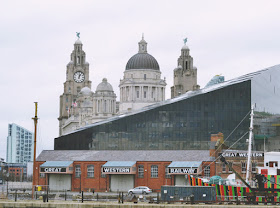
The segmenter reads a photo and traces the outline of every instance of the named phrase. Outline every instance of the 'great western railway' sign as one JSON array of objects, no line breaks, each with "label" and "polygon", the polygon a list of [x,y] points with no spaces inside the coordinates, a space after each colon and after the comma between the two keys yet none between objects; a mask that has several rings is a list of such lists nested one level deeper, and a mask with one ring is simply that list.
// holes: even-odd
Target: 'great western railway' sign
[{"label": "'great western railway' sign", "polygon": [[47,167],[45,168],[41,168],[41,171],[39,172],[48,172],[55,173],[66,172],[66,168],[61,168],[55,167],[57,168],[51,167]]},{"label": "'great western railway' sign", "polygon": [[116,167],[116,168],[103,167],[103,173],[130,173],[130,168],[120,168]]},{"label": "'great western railway' sign", "polygon": [[[243,153],[239,152],[226,152],[222,153],[223,157],[248,157],[248,153],[244,152]],[[256,153],[254,152],[250,154],[252,155],[250,156],[255,157],[264,157],[264,153]]]},{"label": "'great western railway' sign", "polygon": [[197,173],[197,168],[169,168],[169,174],[192,174]]}]

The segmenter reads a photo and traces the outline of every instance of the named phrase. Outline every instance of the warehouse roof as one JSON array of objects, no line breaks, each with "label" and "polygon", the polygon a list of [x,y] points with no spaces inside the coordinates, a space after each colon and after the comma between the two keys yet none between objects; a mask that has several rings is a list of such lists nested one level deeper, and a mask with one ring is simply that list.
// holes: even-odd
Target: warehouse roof
[{"label": "warehouse roof", "polygon": [[210,161],[209,150],[140,150],[142,151],[135,150],[104,150],[100,151],[88,150],[43,150],[37,158],[37,161]]}]

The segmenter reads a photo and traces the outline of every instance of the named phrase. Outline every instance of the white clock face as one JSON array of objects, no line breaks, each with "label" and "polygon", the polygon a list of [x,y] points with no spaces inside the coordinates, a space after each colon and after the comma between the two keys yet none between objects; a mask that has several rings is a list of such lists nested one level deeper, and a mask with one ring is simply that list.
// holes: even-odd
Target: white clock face
[{"label": "white clock face", "polygon": [[84,81],[85,80],[85,76],[83,72],[79,71],[75,72],[73,77],[75,82],[80,83]]}]

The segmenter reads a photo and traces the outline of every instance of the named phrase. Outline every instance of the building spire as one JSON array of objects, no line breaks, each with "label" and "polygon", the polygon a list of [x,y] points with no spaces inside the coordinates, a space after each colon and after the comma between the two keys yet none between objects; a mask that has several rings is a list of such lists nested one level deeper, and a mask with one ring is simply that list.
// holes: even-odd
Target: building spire
[{"label": "building spire", "polygon": [[147,43],[144,39],[144,33],[142,33],[142,40],[138,43],[139,45],[139,49],[138,53],[147,53]]}]

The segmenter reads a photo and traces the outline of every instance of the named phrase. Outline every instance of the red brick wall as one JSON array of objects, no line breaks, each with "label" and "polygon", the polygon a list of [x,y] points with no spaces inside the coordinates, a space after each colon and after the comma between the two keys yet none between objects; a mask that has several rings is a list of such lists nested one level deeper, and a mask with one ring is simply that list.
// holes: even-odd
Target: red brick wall
[{"label": "red brick wall", "polygon": [[[109,191],[110,186],[109,181],[110,176],[107,174],[105,178],[101,178],[101,166],[105,164],[105,161],[101,162],[97,161],[76,161],[73,163],[72,186],[72,191],[80,191],[80,186],[82,191],[88,191],[93,189],[97,192]],[[167,178],[165,176],[165,168],[172,162],[148,162],[140,161],[136,163],[136,173],[134,178],[134,182],[135,186],[147,186],[155,192],[160,191],[162,185],[174,185],[174,176]],[[34,176],[33,185],[47,185],[48,178],[48,174],[44,174],[47,176],[44,178],[39,178],[40,165],[45,162],[36,162],[35,164],[37,168]],[[87,178],[87,165],[94,165],[94,178]],[[158,165],[158,177],[154,178],[151,178],[151,165]],[[139,179],[138,175],[138,165],[144,165],[144,177]],[[81,170],[81,178],[77,178],[75,175],[75,166],[80,164]],[[213,162],[210,167],[211,176],[214,175],[215,169],[215,165]],[[203,167],[211,163],[209,162],[204,162]],[[202,171],[202,176],[204,173]]]}]

